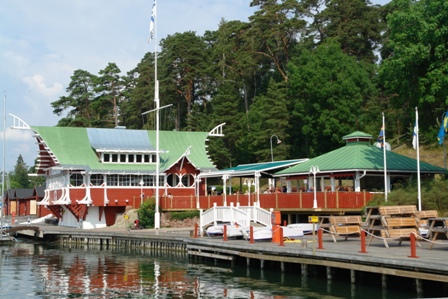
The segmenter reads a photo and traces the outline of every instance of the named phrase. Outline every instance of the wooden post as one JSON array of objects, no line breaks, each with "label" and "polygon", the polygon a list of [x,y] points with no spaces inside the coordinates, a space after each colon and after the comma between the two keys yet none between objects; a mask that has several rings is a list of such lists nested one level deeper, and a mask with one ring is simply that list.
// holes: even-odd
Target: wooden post
[{"label": "wooden post", "polygon": [[254,241],[253,226],[250,226],[250,234],[249,232],[250,238],[250,243],[253,244],[254,242]]},{"label": "wooden post", "polygon": [[413,258],[419,258],[416,254],[416,244],[415,235],[414,233],[410,233],[410,241],[411,255],[408,257]]},{"label": "wooden post", "polygon": [[283,228],[281,227],[279,227],[280,233],[279,233],[280,235],[279,246],[284,246],[283,230]]},{"label": "wooden post", "polygon": [[[318,231],[318,249],[324,249],[323,246],[323,241],[322,243],[323,236],[323,232],[322,228],[319,228]],[[314,228],[313,231],[314,233]]]},{"label": "wooden post", "polygon": [[198,238],[198,225],[199,224],[195,223],[194,228],[194,238]]},{"label": "wooden post", "polygon": [[363,230],[361,230],[361,249],[360,253],[367,253],[366,248],[366,242],[365,231]]},{"label": "wooden post", "polygon": [[223,234],[223,241],[227,241],[227,225],[224,225]]}]

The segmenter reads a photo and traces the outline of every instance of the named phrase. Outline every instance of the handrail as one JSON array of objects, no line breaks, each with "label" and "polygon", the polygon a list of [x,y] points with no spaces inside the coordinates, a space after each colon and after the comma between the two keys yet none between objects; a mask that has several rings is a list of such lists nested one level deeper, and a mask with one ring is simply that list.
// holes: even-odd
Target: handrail
[{"label": "handrail", "polygon": [[205,211],[200,210],[200,230],[202,234],[205,227],[211,224],[216,225],[220,222],[228,222],[233,225],[233,224],[237,224],[245,227],[249,227],[251,222],[256,222],[266,226],[271,227],[271,219],[272,209],[269,211],[266,210],[257,206],[241,206],[237,205],[236,207],[232,204],[229,206],[217,206],[215,202],[213,207]]}]

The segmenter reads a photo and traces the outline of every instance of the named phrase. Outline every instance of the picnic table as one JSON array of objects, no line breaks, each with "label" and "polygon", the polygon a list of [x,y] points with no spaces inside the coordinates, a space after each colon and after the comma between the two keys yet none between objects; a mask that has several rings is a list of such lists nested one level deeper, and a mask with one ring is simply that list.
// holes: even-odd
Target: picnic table
[{"label": "picnic table", "polygon": [[[370,235],[368,245],[370,245],[374,236],[380,236],[383,238],[395,238],[402,234],[409,232],[409,227],[412,227],[413,232],[414,222],[416,223],[415,216],[417,210],[415,205],[399,205],[397,206],[374,206],[366,207],[365,211],[366,221],[366,230]],[[413,218],[412,226],[407,220],[399,220],[400,226],[397,221],[392,221],[391,225],[389,225],[389,218],[396,218],[394,217],[405,218]],[[383,239],[385,246],[388,247],[387,240]]]},{"label": "picnic table", "polygon": [[428,221],[428,231],[427,238],[431,240],[430,248],[431,250],[440,233],[446,237],[448,240],[448,217],[439,217],[435,218],[429,218]]}]

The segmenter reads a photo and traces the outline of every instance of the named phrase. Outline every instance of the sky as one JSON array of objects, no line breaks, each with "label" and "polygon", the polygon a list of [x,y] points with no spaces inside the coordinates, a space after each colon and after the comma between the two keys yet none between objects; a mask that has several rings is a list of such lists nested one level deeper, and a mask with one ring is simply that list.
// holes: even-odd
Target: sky
[{"label": "sky", "polygon": [[[54,114],[50,104],[66,94],[66,89],[75,70],[80,69],[96,74],[110,63],[116,63],[123,75],[136,66],[147,52],[154,52],[155,42],[148,43],[151,12],[153,0],[72,0],[68,1],[56,0],[0,0],[0,82],[2,123],[0,127],[2,146],[0,147],[1,159],[5,159],[5,171],[12,171],[17,162],[17,158],[21,155],[28,167],[32,166],[37,155],[38,147],[31,131],[12,129],[13,119],[9,114],[13,114],[31,126],[55,126],[61,117]],[[248,21],[248,17],[254,13],[255,9],[249,6],[251,0],[158,0],[157,5],[157,42],[169,35],[193,30],[199,35],[203,35],[206,30],[217,30],[221,19]],[[385,4],[386,0],[370,1],[375,4]],[[6,123],[6,131],[3,124]],[[3,155],[3,144],[5,148]]]}]

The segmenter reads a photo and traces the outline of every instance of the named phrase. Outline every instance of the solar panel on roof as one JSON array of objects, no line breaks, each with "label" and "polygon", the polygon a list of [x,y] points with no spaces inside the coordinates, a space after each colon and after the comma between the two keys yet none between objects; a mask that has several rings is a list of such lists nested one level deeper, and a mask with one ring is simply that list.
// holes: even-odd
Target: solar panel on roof
[{"label": "solar panel on roof", "polygon": [[87,132],[90,144],[93,148],[98,149],[112,150],[135,151],[154,151],[155,149],[151,144],[149,140],[147,132],[138,130],[116,129],[87,128]]}]

